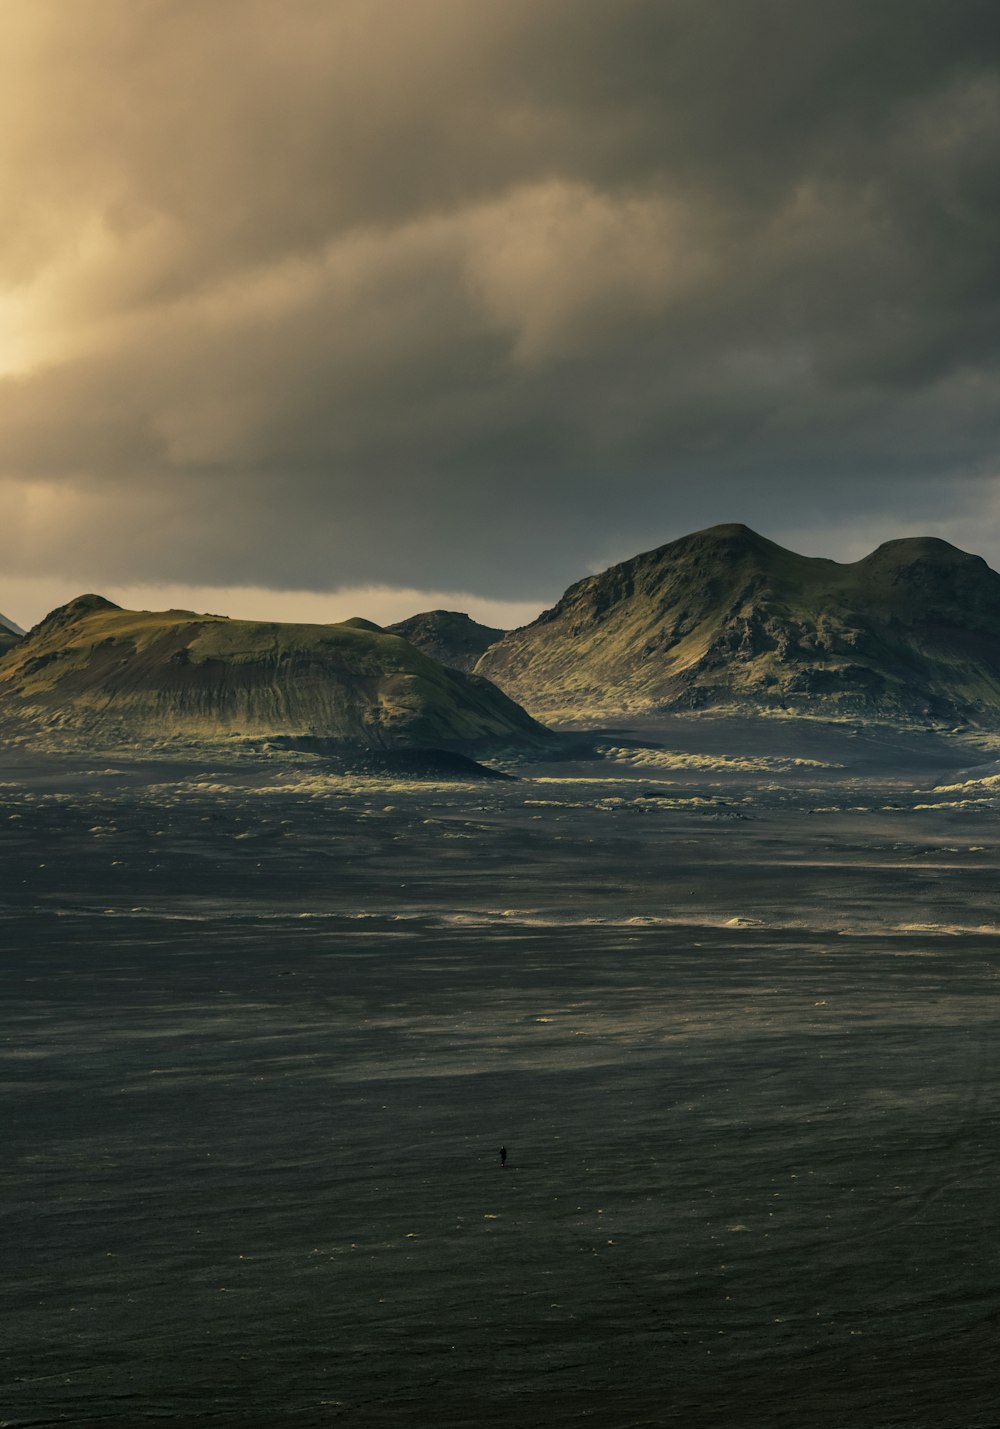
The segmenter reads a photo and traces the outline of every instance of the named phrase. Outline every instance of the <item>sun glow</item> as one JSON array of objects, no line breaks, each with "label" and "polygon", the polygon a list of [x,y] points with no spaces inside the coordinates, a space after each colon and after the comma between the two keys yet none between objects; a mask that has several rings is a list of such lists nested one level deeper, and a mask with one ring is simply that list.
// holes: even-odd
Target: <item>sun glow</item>
[{"label": "sun glow", "polygon": [[27,310],[27,299],[16,293],[0,294],[0,377],[16,376],[32,366],[32,343],[28,333]]}]

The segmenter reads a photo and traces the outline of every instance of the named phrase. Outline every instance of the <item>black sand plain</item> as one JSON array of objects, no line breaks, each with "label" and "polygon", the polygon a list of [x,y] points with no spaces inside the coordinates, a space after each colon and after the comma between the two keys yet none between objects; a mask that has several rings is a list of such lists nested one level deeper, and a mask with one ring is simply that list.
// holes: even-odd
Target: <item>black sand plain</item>
[{"label": "black sand plain", "polygon": [[523,767],[517,781],[461,784],[335,777],[309,757],[119,760],[0,756],[0,1093],[3,1109],[0,1424],[124,1426],[518,1425],[851,1426],[988,1426],[1000,1417],[1000,1000],[1000,825],[990,742],[964,735],[800,723],[679,718],[606,736],[617,757]]}]

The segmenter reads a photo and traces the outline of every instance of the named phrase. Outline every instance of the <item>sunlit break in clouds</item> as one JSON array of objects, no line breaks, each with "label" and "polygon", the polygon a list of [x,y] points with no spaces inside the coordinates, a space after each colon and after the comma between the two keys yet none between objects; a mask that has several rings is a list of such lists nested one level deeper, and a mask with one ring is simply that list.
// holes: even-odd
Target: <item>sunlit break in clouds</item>
[{"label": "sunlit break in clouds", "polygon": [[445,601],[504,624],[518,624],[585,572],[713,521],[742,521],[809,552],[852,559],[891,535],[937,533],[1000,564],[1000,182],[1000,10],[992,0],[740,0],[419,0],[86,0],[9,0],[0,11],[0,489],[6,536],[0,608],[23,624],[78,589],[198,598],[225,591],[244,614],[273,592],[319,620],[341,611],[390,619]]}]

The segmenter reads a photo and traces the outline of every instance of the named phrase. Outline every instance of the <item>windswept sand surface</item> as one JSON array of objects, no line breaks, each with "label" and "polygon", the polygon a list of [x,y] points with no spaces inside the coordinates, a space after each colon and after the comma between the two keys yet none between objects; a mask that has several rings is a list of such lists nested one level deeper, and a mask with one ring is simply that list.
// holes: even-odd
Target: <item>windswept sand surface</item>
[{"label": "windswept sand surface", "polygon": [[113,1426],[528,1425],[982,1427],[996,1420],[1000,1193],[1000,794],[962,740],[807,731],[679,721],[610,735],[607,746],[659,752],[605,763],[540,765],[516,783],[461,787],[331,779],[318,763],[148,767],[0,760],[0,1096],[3,1108],[0,1424]]}]

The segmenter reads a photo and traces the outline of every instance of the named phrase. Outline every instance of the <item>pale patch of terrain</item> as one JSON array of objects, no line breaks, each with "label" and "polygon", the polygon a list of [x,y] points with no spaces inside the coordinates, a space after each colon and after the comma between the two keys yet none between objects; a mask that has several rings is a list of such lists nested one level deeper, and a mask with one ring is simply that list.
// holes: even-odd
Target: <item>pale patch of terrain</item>
[{"label": "pale patch of terrain", "polygon": [[941,794],[951,792],[978,791],[985,793],[1000,792],[1000,774],[991,774],[971,778],[957,783],[936,785],[933,792]]},{"label": "pale patch of terrain", "polygon": [[668,770],[716,770],[745,773],[754,772],[782,772],[793,769],[828,768],[838,767],[824,761],[803,758],[762,755],[710,755],[650,748],[608,746],[597,746],[597,751],[601,757],[638,768],[650,768]]}]

